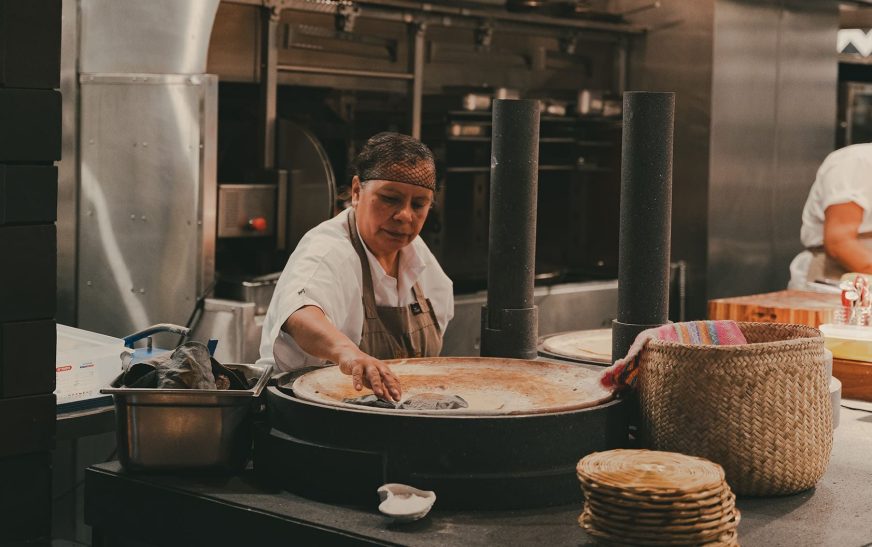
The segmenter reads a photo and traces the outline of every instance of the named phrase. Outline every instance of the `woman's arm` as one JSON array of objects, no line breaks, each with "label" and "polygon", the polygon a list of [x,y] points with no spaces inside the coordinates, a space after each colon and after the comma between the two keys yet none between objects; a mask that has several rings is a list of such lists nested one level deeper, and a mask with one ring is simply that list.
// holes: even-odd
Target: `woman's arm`
[{"label": "woman's arm", "polygon": [[864,246],[858,239],[859,228],[863,218],[864,210],[856,203],[850,202],[830,206],[825,211],[824,234],[824,247],[827,254],[838,262],[848,271],[866,273],[872,273],[872,251]]},{"label": "woman's arm", "polygon": [[369,388],[380,398],[399,401],[402,394],[400,382],[385,363],[365,353],[344,334],[331,323],[319,307],[309,305],[299,309],[290,316],[281,329],[292,336],[301,349],[313,356],[336,363],[343,373],[351,375],[356,390],[361,390],[364,385]]}]

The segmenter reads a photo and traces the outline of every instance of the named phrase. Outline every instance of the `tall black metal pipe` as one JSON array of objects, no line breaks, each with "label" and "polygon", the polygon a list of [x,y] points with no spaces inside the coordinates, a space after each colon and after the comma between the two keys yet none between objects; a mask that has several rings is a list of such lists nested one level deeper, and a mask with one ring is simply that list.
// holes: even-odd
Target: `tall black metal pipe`
[{"label": "tall black metal pipe", "polygon": [[540,110],[538,101],[526,100],[496,100],[493,107],[492,124],[492,147],[490,181],[490,210],[487,303],[482,309],[481,356],[533,359],[537,356],[538,312],[532,296],[535,270],[536,209],[538,174],[539,122]]},{"label": "tall black metal pipe", "polygon": [[618,315],[612,326],[613,339],[612,348],[613,360],[624,356],[638,333],[645,329],[665,324],[668,320],[668,296],[672,191],[674,93],[628,92],[624,94],[622,166],[620,205]]}]

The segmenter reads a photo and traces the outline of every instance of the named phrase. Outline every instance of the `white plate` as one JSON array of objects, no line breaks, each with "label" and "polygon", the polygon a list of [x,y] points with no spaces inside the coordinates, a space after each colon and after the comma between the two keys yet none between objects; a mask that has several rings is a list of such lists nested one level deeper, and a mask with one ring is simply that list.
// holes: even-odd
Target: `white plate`
[{"label": "white plate", "polygon": [[420,519],[427,515],[435,502],[436,496],[434,492],[421,490],[407,485],[395,483],[389,483],[380,487],[378,491],[381,501],[379,508],[380,512],[399,521],[408,522]]}]

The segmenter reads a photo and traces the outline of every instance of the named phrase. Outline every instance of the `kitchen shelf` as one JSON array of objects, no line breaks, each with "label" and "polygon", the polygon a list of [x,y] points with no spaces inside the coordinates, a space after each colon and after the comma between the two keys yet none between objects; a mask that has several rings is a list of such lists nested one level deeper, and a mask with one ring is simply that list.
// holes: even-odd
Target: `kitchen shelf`
[{"label": "kitchen shelf", "polygon": [[[490,173],[490,167],[464,166],[460,166],[458,167],[449,167],[445,169],[446,173]],[[576,166],[568,165],[539,165],[538,170],[541,171],[548,171],[552,172],[559,171],[564,171],[569,172],[577,170]]]},{"label": "kitchen shelf", "polygon": [[623,122],[621,117],[609,117],[587,116],[580,116],[575,119],[580,123],[594,123],[607,125],[622,126]]},{"label": "kitchen shelf", "polygon": [[540,116],[540,121],[543,122],[573,123],[575,123],[579,118],[572,116]]},{"label": "kitchen shelf", "polygon": [[476,117],[481,118],[485,117],[490,118],[492,114],[490,110],[484,111],[476,111],[456,110],[448,111],[447,113],[449,117]]},{"label": "kitchen shelf", "polygon": [[594,166],[579,165],[574,169],[580,172],[589,172],[593,173],[596,172],[603,173],[612,172],[615,170],[611,168]]},{"label": "kitchen shelf", "polygon": [[[449,117],[464,118],[486,118],[488,124],[492,118],[492,111],[472,111],[456,110],[447,112]],[[545,115],[540,117],[540,122],[574,123],[581,120],[598,120],[598,118],[588,117],[566,116],[559,116]],[[612,118],[602,118],[602,120],[607,120],[612,121]]]},{"label": "kitchen shelf", "polygon": [[492,125],[491,119],[465,119],[461,120],[450,120],[446,123],[451,124],[460,124],[467,125],[484,126],[488,126]]},{"label": "kitchen shelf", "polygon": [[601,141],[583,140],[575,141],[577,145],[585,147],[596,147],[609,148],[614,146],[614,143],[609,141]]},{"label": "kitchen shelf", "polygon": [[492,138],[489,136],[450,136],[446,137],[447,141],[472,142],[489,142]]},{"label": "kitchen shelf", "polygon": [[[450,141],[473,142],[487,142],[491,141],[491,136],[447,136],[446,140]],[[569,144],[578,142],[573,137],[544,137],[539,139],[540,144],[549,144],[564,143]]]},{"label": "kitchen shelf", "polygon": [[447,167],[445,170],[446,173],[485,173],[490,171],[490,167],[464,166],[457,166],[453,167]]}]

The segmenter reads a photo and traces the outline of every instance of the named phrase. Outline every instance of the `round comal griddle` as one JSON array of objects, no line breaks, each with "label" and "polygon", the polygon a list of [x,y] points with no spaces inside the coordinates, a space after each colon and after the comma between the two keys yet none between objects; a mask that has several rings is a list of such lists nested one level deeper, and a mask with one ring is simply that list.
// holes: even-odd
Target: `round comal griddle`
[{"label": "round comal griddle", "polygon": [[[519,360],[478,358],[430,358],[393,361],[391,367],[403,386],[402,402],[423,395],[460,396],[469,406],[465,408],[407,411],[375,407],[374,411],[382,413],[405,412],[434,415],[512,415],[537,414],[581,409],[604,403],[612,398],[612,393],[600,385],[598,372],[581,367],[545,362]],[[349,377],[339,371],[337,367],[328,367],[302,375],[294,381],[292,390],[297,397],[310,401],[349,409],[361,407],[344,401],[360,397],[361,393],[354,389]]]},{"label": "round comal griddle", "polygon": [[595,329],[591,330],[571,331],[558,333],[541,337],[538,346],[538,354],[544,357],[580,363],[585,363],[608,366],[612,364],[611,356],[612,348],[612,334],[611,329]]},{"label": "round comal griddle", "polygon": [[365,407],[343,402],[372,392],[355,392],[350,379],[331,366],[296,377],[279,378],[279,385],[267,390],[268,421],[255,428],[254,470],[268,482],[304,496],[333,503],[377,505],[376,489],[384,483],[397,482],[437,492],[437,507],[494,508],[521,508],[564,504],[582,501],[574,465],[586,454],[627,445],[627,419],[624,401],[613,399],[595,383],[599,372],[584,365],[479,357],[394,360],[388,362],[403,383],[404,399],[423,393],[440,393],[463,398],[470,406],[465,409],[439,410],[408,410]]}]

